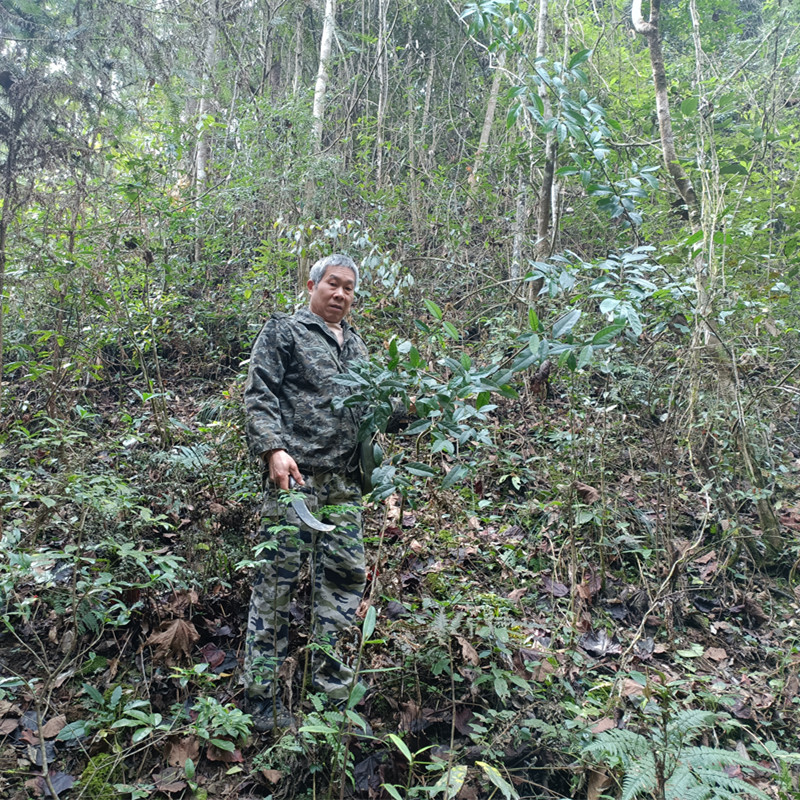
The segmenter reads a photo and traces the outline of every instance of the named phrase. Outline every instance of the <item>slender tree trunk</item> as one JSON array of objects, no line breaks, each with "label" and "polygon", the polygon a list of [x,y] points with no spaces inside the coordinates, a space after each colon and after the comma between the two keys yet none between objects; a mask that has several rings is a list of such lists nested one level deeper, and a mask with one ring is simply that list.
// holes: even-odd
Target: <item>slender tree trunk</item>
[{"label": "slender tree trunk", "polygon": [[[328,70],[335,30],[336,0],[325,0],[325,6],[319,56],[318,72],[315,84],[312,111],[312,136],[315,155],[320,155],[322,151],[326,96],[329,75]],[[311,217],[314,213],[314,202],[316,186],[313,175],[309,174],[306,180],[304,196],[304,216]],[[300,259],[298,279],[301,288],[306,284],[308,266],[305,259]]]},{"label": "slender tree trunk", "polygon": [[412,66],[407,88],[408,108],[407,118],[408,132],[408,162],[409,176],[408,180],[411,210],[412,227],[416,239],[419,240],[422,234],[420,199],[419,194],[419,185],[415,138],[416,106]]},{"label": "slender tree trunk", "polygon": [[[535,259],[542,260],[549,256],[551,248],[550,233],[552,221],[554,177],[557,159],[557,141],[554,131],[549,131],[546,135],[544,164],[542,172],[542,180],[538,195],[537,218],[537,235],[535,247]],[[546,40],[548,0],[540,0],[537,22],[537,37],[536,58],[543,58],[546,53]],[[544,108],[543,118],[547,123],[552,117],[551,105],[547,87],[543,83],[538,89]],[[537,296],[541,286],[541,281],[534,281],[531,285]],[[530,299],[535,302],[535,294]]]},{"label": "slender tree trunk", "polygon": [[[5,281],[6,247],[10,203],[8,193],[4,192],[2,207],[0,211],[0,418],[3,418],[3,389],[4,367],[4,303]],[[0,523],[0,536],[2,533],[2,523]]]},{"label": "slender tree trunk", "polygon": [[[12,105],[13,110],[11,124],[7,133],[8,146],[2,179],[2,188],[0,215],[0,419],[4,419],[3,410],[4,391],[3,387],[4,375],[4,306],[8,232],[14,212],[17,206],[17,188],[14,178],[17,164],[18,144],[23,122],[23,115],[21,105],[21,98],[15,96]],[[0,523],[0,535],[2,535],[2,527]]]},{"label": "slender tree trunk", "polygon": [[494,70],[494,74],[480,138],[472,168],[468,178],[469,188],[474,190],[480,180],[480,176],[484,154],[487,150],[490,136],[494,121],[501,83],[506,60],[506,50],[500,50]]},{"label": "slender tree trunk", "polygon": [[312,129],[315,148],[317,153],[321,152],[323,133],[325,104],[328,80],[328,65],[330,57],[335,27],[336,5],[336,0],[325,0],[325,7],[322,32],[320,44],[319,63],[313,100],[312,115]]},{"label": "slender tree trunk", "polygon": [[292,86],[292,94],[295,98],[299,93],[302,79],[302,48],[303,18],[304,10],[301,8],[297,15],[294,42],[294,70]]},{"label": "slender tree trunk", "polygon": [[[651,0],[649,21],[645,21],[642,15],[642,0],[633,0],[631,14],[635,31],[647,38],[655,90],[656,106],[663,157],[669,174],[687,209],[692,233],[703,232],[703,247],[695,254],[693,266],[697,297],[692,351],[698,355],[692,373],[698,382],[704,367],[699,361],[700,354],[708,353],[717,368],[718,386],[726,406],[735,410],[736,418],[732,420],[734,439],[749,481],[757,489],[764,489],[764,482],[755,459],[741,403],[734,356],[730,354],[710,323],[714,308],[713,262],[715,258],[713,250],[714,216],[703,212],[715,206],[707,180],[703,182],[704,201],[702,206],[691,180],[678,161],[670,114],[666,73],[659,31],[660,0]],[[781,555],[783,548],[780,526],[771,503],[764,497],[755,502],[764,541],[768,549],[768,558],[772,563]],[[701,71],[702,51],[699,30],[699,20],[695,0],[689,0],[697,68]],[[702,156],[711,144],[709,137],[714,133],[701,118],[701,141],[698,150]],[[697,88],[702,95],[704,82],[698,73]],[[692,397],[699,396],[698,386],[693,386]],[[701,455],[700,462],[708,460]]]},{"label": "slender tree trunk", "polygon": [[384,173],[384,143],[386,110],[388,102],[389,87],[387,34],[387,12],[386,8],[388,0],[377,0],[379,23],[379,28],[377,44],[377,67],[379,83],[379,93],[376,122],[376,188],[381,189],[383,185]]},{"label": "slender tree trunk", "polygon": [[205,191],[210,154],[210,142],[209,133],[205,121],[211,107],[212,75],[215,62],[216,32],[215,20],[211,20],[207,32],[204,50],[200,96],[197,115],[199,131],[196,145],[195,168],[195,204],[196,212],[194,262],[199,263],[202,259],[204,220],[201,197]]},{"label": "slender tree trunk", "polygon": [[[431,108],[431,101],[434,89],[434,81],[436,58],[433,48],[429,56],[429,63],[425,89],[425,94],[423,112],[420,130],[420,143],[424,148],[425,138],[430,128]],[[433,156],[435,149],[435,135],[432,135],[429,145],[423,157],[425,170],[428,172],[433,164]]]},{"label": "slender tree trunk", "polygon": [[670,115],[667,80],[659,32],[660,0],[651,0],[649,21],[645,21],[642,15],[642,0],[633,0],[631,13],[633,25],[636,31],[647,38],[655,89],[656,107],[663,156],[666,167],[688,211],[693,231],[699,230],[700,224],[699,203],[690,179],[678,161]]},{"label": "slender tree trunk", "polygon": [[515,218],[512,237],[512,255],[509,276],[514,282],[512,286],[516,287],[522,276],[522,248],[525,232],[527,217],[527,187],[522,164],[517,164],[517,188],[515,206]]}]

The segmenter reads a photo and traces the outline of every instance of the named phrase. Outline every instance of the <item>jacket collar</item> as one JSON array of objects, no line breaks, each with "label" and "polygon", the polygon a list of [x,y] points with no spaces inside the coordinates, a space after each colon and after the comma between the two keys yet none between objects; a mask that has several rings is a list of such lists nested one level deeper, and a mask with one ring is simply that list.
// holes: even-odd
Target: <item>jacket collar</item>
[{"label": "jacket collar", "polygon": [[[335,341],[335,338],[324,319],[314,313],[307,307],[303,307],[295,313],[295,318],[307,326],[315,326],[321,329],[324,334]],[[345,341],[347,339],[352,327],[344,318],[341,323]]]}]

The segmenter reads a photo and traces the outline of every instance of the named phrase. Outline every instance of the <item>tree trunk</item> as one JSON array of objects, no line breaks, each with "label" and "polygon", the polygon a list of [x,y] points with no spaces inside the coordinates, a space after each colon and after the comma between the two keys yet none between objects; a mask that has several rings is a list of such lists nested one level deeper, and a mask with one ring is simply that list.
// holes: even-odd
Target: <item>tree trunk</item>
[{"label": "tree trunk", "polygon": [[[535,259],[542,260],[548,257],[551,249],[549,233],[552,220],[551,213],[553,207],[552,192],[557,156],[557,140],[554,132],[550,131],[546,134],[545,149],[545,160],[542,172],[542,180],[538,195],[537,218],[537,236],[535,248]],[[546,53],[546,39],[548,0],[540,0],[537,22],[537,37],[536,58],[543,58]],[[551,106],[547,86],[543,84],[537,89],[544,106],[543,117],[546,123],[552,116]],[[534,281],[532,285],[538,283],[536,295],[541,288],[541,281]],[[535,295],[530,299],[535,302]]]},{"label": "tree trunk", "polygon": [[297,15],[295,34],[294,69],[292,88],[292,94],[295,98],[299,93],[302,79],[302,48],[303,18],[304,10],[301,8]]},{"label": "tree trunk", "polygon": [[408,165],[409,175],[408,180],[411,211],[412,228],[416,239],[419,240],[422,234],[418,171],[416,153],[415,130],[416,112],[413,80],[409,79],[407,90],[408,115],[407,119],[408,131]]},{"label": "tree trunk", "polygon": [[493,125],[502,77],[502,73],[505,66],[506,58],[505,50],[500,50],[494,70],[494,75],[486,110],[481,134],[472,169],[468,177],[468,183],[471,190],[475,189],[480,180],[483,157],[487,149],[491,132]]},{"label": "tree trunk", "polygon": [[669,107],[667,80],[659,33],[660,0],[651,0],[650,17],[646,23],[642,15],[642,0],[633,0],[631,13],[634,30],[647,38],[655,89],[656,107],[663,156],[666,167],[688,211],[693,231],[699,230],[700,224],[699,203],[690,179],[679,163],[676,151]]},{"label": "tree trunk", "polygon": [[377,67],[379,83],[379,94],[377,110],[376,127],[376,188],[380,190],[383,186],[384,172],[384,142],[385,120],[389,89],[387,38],[387,18],[386,10],[387,0],[377,0],[379,29],[377,44]]},{"label": "tree trunk", "polygon": [[[656,106],[663,157],[667,169],[687,209],[692,233],[703,232],[703,246],[694,257],[694,274],[697,297],[692,352],[698,354],[707,353],[715,364],[717,371],[717,384],[727,407],[735,410],[736,418],[732,420],[734,439],[748,479],[755,490],[764,489],[764,481],[754,456],[741,403],[734,356],[730,354],[710,323],[714,308],[713,286],[708,275],[713,275],[713,244],[714,221],[704,218],[703,206],[708,207],[712,198],[706,196],[702,207],[691,180],[678,161],[671,121],[666,74],[658,27],[661,0],[651,0],[650,17],[646,22],[642,15],[642,0],[633,0],[631,13],[634,30],[647,38],[655,90]],[[771,503],[766,498],[759,498],[755,503],[769,561],[774,563],[782,554],[783,544],[779,523]],[[701,65],[702,51],[699,30],[699,18],[694,0],[690,0],[690,10],[698,71]],[[692,371],[695,381],[699,380],[703,367],[698,360]],[[701,154],[705,152],[704,128],[707,124],[701,116]],[[696,82],[699,92],[703,92],[702,74]],[[705,195],[709,195],[708,187],[704,186]],[[699,394],[694,388],[691,395]]]},{"label": "tree trunk", "polygon": [[513,282],[512,287],[516,290],[518,282],[522,279],[522,246],[525,232],[527,216],[527,187],[522,164],[517,164],[517,188],[515,206],[515,219],[513,228],[512,247],[512,256],[509,277]]},{"label": "tree trunk", "polygon": [[324,115],[328,78],[328,65],[330,57],[335,27],[336,0],[325,0],[325,7],[322,32],[320,44],[319,63],[313,100],[312,115],[312,128],[314,145],[317,153],[321,152],[324,122]]},{"label": "tree trunk", "polygon": [[202,212],[202,196],[206,188],[207,174],[210,156],[210,142],[209,133],[205,121],[211,107],[212,76],[215,60],[216,32],[215,23],[212,19],[207,32],[203,58],[199,105],[197,114],[199,131],[196,145],[195,166],[195,206],[196,212],[194,262],[199,263],[202,258],[204,221],[204,216]]}]

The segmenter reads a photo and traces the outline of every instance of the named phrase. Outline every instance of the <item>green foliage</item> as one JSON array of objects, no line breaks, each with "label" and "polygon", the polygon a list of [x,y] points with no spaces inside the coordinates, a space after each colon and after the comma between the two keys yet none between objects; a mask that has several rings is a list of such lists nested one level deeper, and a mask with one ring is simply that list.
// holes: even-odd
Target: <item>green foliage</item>
[{"label": "green foliage", "polygon": [[643,722],[653,725],[638,732],[631,729],[612,729],[597,735],[594,741],[582,748],[584,757],[598,760],[613,768],[619,768],[624,773],[621,800],[633,800],[638,797],[655,797],[670,800],[729,798],[750,797],[767,800],[769,795],[743,779],[726,771],[726,767],[756,768],[752,760],[736,751],[691,744],[702,733],[713,729],[717,723],[716,714],[696,709],[682,709],[665,718],[660,710],[645,715]]},{"label": "green foliage", "polygon": [[213,745],[221,750],[232,752],[235,748],[237,743],[242,741],[251,733],[252,717],[230,703],[223,705],[216,698],[208,696],[198,697],[191,709],[197,713],[196,719],[191,724],[191,730],[202,741]]}]

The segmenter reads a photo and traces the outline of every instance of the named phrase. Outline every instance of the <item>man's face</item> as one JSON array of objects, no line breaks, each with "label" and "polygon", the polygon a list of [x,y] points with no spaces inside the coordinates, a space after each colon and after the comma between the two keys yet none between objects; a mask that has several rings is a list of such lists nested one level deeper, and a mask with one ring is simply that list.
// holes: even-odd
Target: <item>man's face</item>
[{"label": "man's face", "polygon": [[310,310],[329,323],[339,323],[349,311],[354,298],[355,276],[351,269],[341,266],[331,266],[326,269],[324,276],[316,286],[310,279],[307,284],[310,296]]}]

